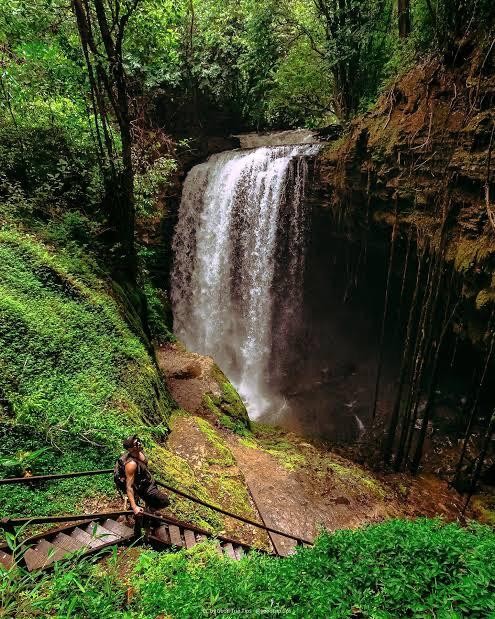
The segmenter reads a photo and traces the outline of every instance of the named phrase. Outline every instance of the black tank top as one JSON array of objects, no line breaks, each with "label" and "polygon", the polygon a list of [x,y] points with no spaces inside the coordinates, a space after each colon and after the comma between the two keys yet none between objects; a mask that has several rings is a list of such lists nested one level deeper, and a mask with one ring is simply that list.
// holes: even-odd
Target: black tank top
[{"label": "black tank top", "polygon": [[137,466],[134,482],[134,486],[138,493],[149,488],[153,480],[150,472],[147,465],[147,460],[143,461],[128,454],[127,453],[126,459],[126,463],[130,461],[134,461]]}]

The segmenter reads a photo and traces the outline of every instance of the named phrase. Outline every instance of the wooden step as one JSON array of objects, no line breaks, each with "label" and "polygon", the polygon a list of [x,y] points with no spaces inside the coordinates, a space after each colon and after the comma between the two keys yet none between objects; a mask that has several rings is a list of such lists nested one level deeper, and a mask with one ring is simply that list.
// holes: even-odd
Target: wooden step
[{"label": "wooden step", "polygon": [[175,525],[171,524],[169,526],[169,530],[171,542],[172,545],[180,547],[184,546],[184,542],[182,539],[181,533],[179,527]]},{"label": "wooden step", "polygon": [[161,542],[168,545],[171,545],[171,540],[168,526],[164,525],[161,525],[161,526],[155,529],[154,528],[153,535]]},{"label": "wooden step", "polygon": [[233,559],[237,559],[232,543],[225,543],[223,547],[224,554],[229,557]]},{"label": "wooden step", "polygon": [[13,556],[3,551],[0,551],[0,564],[2,564],[6,569],[10,569],[13,563]]},{"label": "wooden step", "polygon": [[105,528],[100,524],[96,522],[92,522],[85,527],[85,531],[91,535],[95,539],[101,540],[101,544],[106,544],[110,542],[115,542],[121,540],[120,536],[113,533],[109,530]]},{"label": "wooden step", "polygon": [[130,538],[134,536],[134,530],[120,522],[116,521],[112,519],[106,519],[102,526],[121,538],[126,539]]},{"label": "wooden step", "polygon": [[188,529],[184,529],[184,537],[186,548],[191,548],[196,545],[196,538],[194,532]]},{"label": "wooden step", "polygon": [[76,527],[69,536],[71,536],[85,544],[89,548],[96,548],[104,544],[104,542],[97,538],[93,538],[90,534],[78,527]]},{"label": "wooden step", "polygon": [[86,545],[75,537],[72,537],[63,532],[59,532],[51,541],[55,545],[65,549],[68,551],[76,551],[86,547]]},{"label": "wooden step", "polygon": [[55,546],[46,540],[42,539],[36,546],[27,550],[24,554],[24,561],[29,571],[32,571],[36,569],[41,569],[62,558],[67,554],[67,551]]},{"label": "wooden step", "polygon": [[41,539],[35,547],[35,550],[46,554],[49,560],[49,563],[51,563],[66,557],[68,553],[66,549],[62,547],[56,545],[49,541],[45,539]]},{"label": "wooden step", "polygon": [[215,549],[219,555],[223,556],[224,555],[223,551],[223,547],[221,546],[220,542],[216,542],[215,545]]},{"label": "wooden step", "polygon": [[29,572],[31,571],[45,567],[48,563],[48,558],[45,554],[37,552],[34,548],[30,548],[23,554],[23,559]]}]

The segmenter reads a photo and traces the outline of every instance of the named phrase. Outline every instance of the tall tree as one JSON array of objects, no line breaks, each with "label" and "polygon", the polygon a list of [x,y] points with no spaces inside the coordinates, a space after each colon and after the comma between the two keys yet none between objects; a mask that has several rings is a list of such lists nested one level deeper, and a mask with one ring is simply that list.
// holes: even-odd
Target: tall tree
[{"label": "tall tree", "polygon": [[325,44],[324,54],[330,67],[334,80],[334,93],[335,113],[345,121],[357,112],[362,101],[367,96],[374,96],[377,85],[380,80],[379,72],[385,62],[384,52],[390,24],[390,3],[386,0],[313,0],[318,20],[323,25]]},{"label": "tall tree", "polygon": [[399,36],[402,38],[407,38],[411,31],[411,23],[410,4],[410,0],[398,0],[398,14]]},{"label": "tall tree", "polygon": [[[136,253],[134,243],[135,220],[134,179],[132,160],[132,136],[128,94],[123,61],[123,45],[126,27],[140,0],[73,0],[73,7],[89,79],[92,110],[95,118],[96,136],[101,155],[109,222],[114,237],[115,273],[123,278],[135,283],[137,272]],[[112,117],[117,121],[121,144],[121,153],[114,142],[111,125]]]}]

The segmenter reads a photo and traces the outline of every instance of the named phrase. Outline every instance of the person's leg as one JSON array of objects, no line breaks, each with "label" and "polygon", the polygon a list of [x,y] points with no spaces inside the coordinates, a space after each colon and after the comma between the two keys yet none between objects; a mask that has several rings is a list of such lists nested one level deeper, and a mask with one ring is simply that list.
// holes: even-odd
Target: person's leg
[{"label": "person's leg", "polygon": [[148,506],[153,510],[157,511],[166,507],[170,505],[170,501],[167,495],[163,492],[153,483],[147,490],[144,497],[143,497],[147,506]]}]

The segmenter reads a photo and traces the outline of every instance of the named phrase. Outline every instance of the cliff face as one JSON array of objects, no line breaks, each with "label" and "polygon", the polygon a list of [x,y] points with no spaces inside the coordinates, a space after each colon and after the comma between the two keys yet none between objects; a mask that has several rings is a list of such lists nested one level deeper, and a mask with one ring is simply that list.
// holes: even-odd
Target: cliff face
[{"label": "cliff face", "polygon": [[[314,238],[327,234],[326,246],[342,246],[348,254],[340,260],[357,292],[365,290],[367,295],[358,305],[368,307],[373,289],[380,298],[380,316],[374,325],[384,324],[376,353],[380,388],[372,410],[379,418],[391,419],[391,411],[402,411],[398,462],[411,460],[416,467],[425,449],[424,466],[444,471],[450,468],[470,415],[475,421],[473,457],[480,451],[475,442],[483,435],[495,398],[495,391],[488,378],[493,370],[494,339],[492,335],[495,297],[495,179],[492,162],[495,143],[495,45],[484,46],[478,43],[461,49],[454,65],[448,67],[439,59],[431,56],[396,80],[371,111],[354,120],[345,135],[323,147],[316,163],[312,197]],[[346,287],[343,303],[349,298]]]},{"label": "cliff face", "polygon": [[494,132],[495,104],[495,61],[493,46],[489,48],[478,47],[456,67],[446,67],[439,59],[429,58],[397,80],[372,111],[354,121],[348,134],[322,151],[317,167],[315,203],[334,212],[348,233],[352,234],[369,227],[383,231],[396,224],[399,234],[412,232],[418,245],[427,244],[432,250],[444,243],[444,256],[466,280],[466,292],[479,310],[495,300],[495,283],[492,279],[495,249],[495,184],[491,167]]}]

